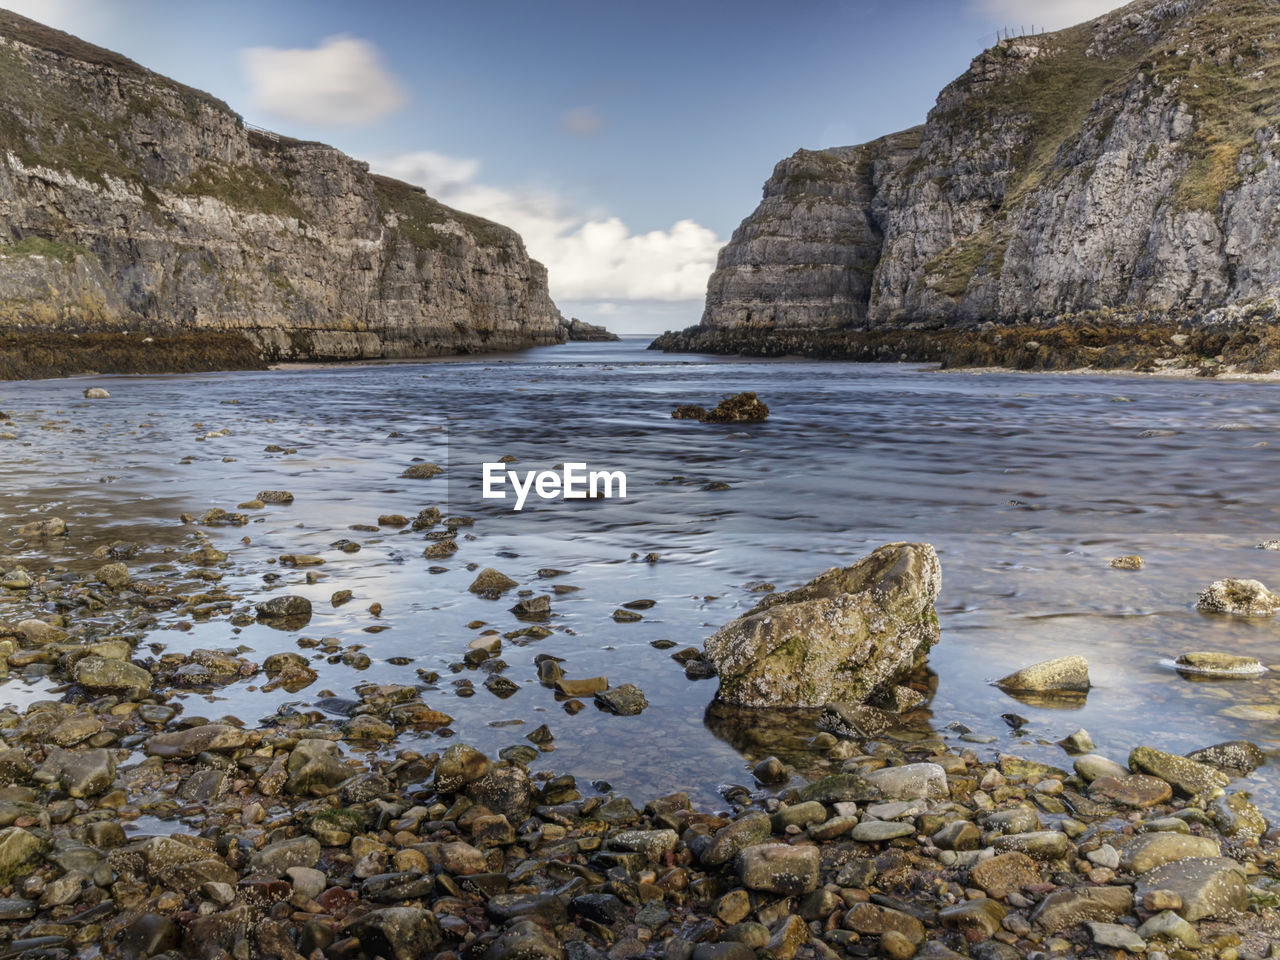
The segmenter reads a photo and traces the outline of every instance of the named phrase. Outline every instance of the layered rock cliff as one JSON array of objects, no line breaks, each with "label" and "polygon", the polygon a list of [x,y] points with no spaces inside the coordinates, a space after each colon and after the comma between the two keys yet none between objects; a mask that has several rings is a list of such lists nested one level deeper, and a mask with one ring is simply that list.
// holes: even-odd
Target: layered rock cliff
[{"label": "layered rock cliff", "polygon": [[144,69],[127,59],[11,13],[0,10],[0,334],[139,329],[157,333],[240,333],[268,359],[407,357],[513,348],[565,341],[570,330],[548,295],[546,270],[529,258],[519,235],[506,227],[445,207],[416,187],[369,173],[368,166],[328,146],[251,129],[222,102]]},{"label": "layered rock cliff", "polygon": [[759,207],[733,234],[710,281],[702,325],[658,343],[676,348],[749,339],[765,331],[793,343],[797,332],[974,325],[986,321],[1014,324],[1129,318],[1219,321],[1247,314],[1274,316],[1280,287],[1280,5],[1273,0],[1140,0],[1093,21],[1062,31],[1002,41],[976,58],[967,72],[942,91],[924,126],[857,147],[799,152],[776,166]]}]

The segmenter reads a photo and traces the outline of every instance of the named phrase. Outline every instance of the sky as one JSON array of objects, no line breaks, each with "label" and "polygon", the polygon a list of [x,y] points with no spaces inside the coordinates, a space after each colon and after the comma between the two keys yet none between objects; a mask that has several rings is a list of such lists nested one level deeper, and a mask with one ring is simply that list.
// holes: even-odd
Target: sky
[{"label": "sky", "polygon": [[533,256],[547,265],[552,295],[563,312],[626,333],[652,333],[696,324],[716,253],[757,203],[774,164],[797,150],[854,144],[921,123],[940,89],[963,72],[1000,29],[1060,28],[1118,7],[1116,0],[713,0],[436,2],[432,0],[221,0],[217,3],[182,3],[169,0],[0,0],[0,5],[81,37],[226,101],[249,122],[298,138],[328,142],[382,172],[419,184],[445,203],[517,228]]}]

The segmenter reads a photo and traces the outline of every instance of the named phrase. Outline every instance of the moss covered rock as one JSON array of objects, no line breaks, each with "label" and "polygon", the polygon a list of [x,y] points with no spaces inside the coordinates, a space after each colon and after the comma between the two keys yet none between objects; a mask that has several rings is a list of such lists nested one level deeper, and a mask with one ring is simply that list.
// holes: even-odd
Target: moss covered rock
[{"label": "moss covered rock", "polygon": [[746,706],[817,706],[832,701],[864,702],[888,691],[920,664],[940,635],[934,604],[941,587],[940,564],[932,545],[895,543],[883,546],[848,568],[834,568],[796,590],[770,596],[748,613],[724,627],[706,641],[705,654],[720,676],[719,699]]}]

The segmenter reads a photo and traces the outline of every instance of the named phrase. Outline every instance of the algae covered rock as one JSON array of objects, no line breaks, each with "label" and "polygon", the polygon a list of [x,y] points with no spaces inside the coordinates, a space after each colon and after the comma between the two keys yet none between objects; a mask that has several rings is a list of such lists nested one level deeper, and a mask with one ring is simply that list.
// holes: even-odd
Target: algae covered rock
[{"label": "algae covered rock", "polygon": [[1087,659],[1080,656],[1068,656],[1034,664],[1002,678],[996,682],[997,686],[1007,691],[1046,693],[1087,693],[1090,688]]},{"label": "algae covered rock", "polygon": [[748,391],[724,398],[711,410],[692,404],[682,404],[671,413],[672,419],[694,419],[708,423],[747,423],[762,422],[768,417],[769,408],[763,401],[759,400],[755,392]]},{"label": "algae covered rock", "polygon": [[940,635],[934,604],[941,588],[940,563],[932,545],[893,543],[882,546],[850,567],[831,569],[801,588],[768,597],[745,615],[727,624],[705,642],[705,658],[714,665],[720,680],[718,696],[721,701],[748,706],[818,706],[834,701],[861,703],[888,691],[920,664]]},{"label": "algae covered rock", "polygon": [[1196,606],[1202,612],[1218,613],[1238,616],[1265,617],[1273,616],[1280,608],[1280,599],[1259,581],[1250,579],[1225,579],[1216,581],[1199,594]]}]

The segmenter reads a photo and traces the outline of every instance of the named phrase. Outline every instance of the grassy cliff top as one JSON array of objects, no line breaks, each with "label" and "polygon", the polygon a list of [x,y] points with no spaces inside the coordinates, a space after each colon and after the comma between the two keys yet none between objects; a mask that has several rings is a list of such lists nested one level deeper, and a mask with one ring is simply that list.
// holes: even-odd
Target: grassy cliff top
[{"label": "grassy cliff top", "polygon": [[1175,199],[1180,208],[1215,211],[1224,191],[1236,183],[1236,162],[1260,129],[1280,121],[1280,2],[1276,0],[1211,0],[1179,6],[1153,0],[1139,0],[1095,20],[1059,31],[1003,41],[976,58],[973,68],[944,91],[930,119],[983,131],[1012,123],[1027,123],[1030,135],[1016,163],[1005,204],[1015,202],[1048,181],[1066,162],[1062,151],[1088,134],[1104,138],[1125,90],[1139,81],[1152,93],[1171,92],[1190,112],[1194,130],[1185,148],[1189,163]]},{"label": "grassy cliff top", "polygon": [[430,197],[423,188],[382,175],[370,174],[380,208],[385,212],[394,212],[399,219],[399,231],[418,246],[429,249],[438,249],[449,243],[449,234],[434,227],[453,221],[462,227],[478,244],[500,246],[519,241],[518,235],[508,227],[449,207]]},{"label": "grassy cliff top", "polygon": [[123,55],[87,42],[73,35],[42,24],[6,9],[0,9],[0,36],[61,56],[77,60],[91,65],[110,68],[121,74],[168,85],[217,109],[238,116],[225,102],[205,92],[187,86],[149,70]]}]

